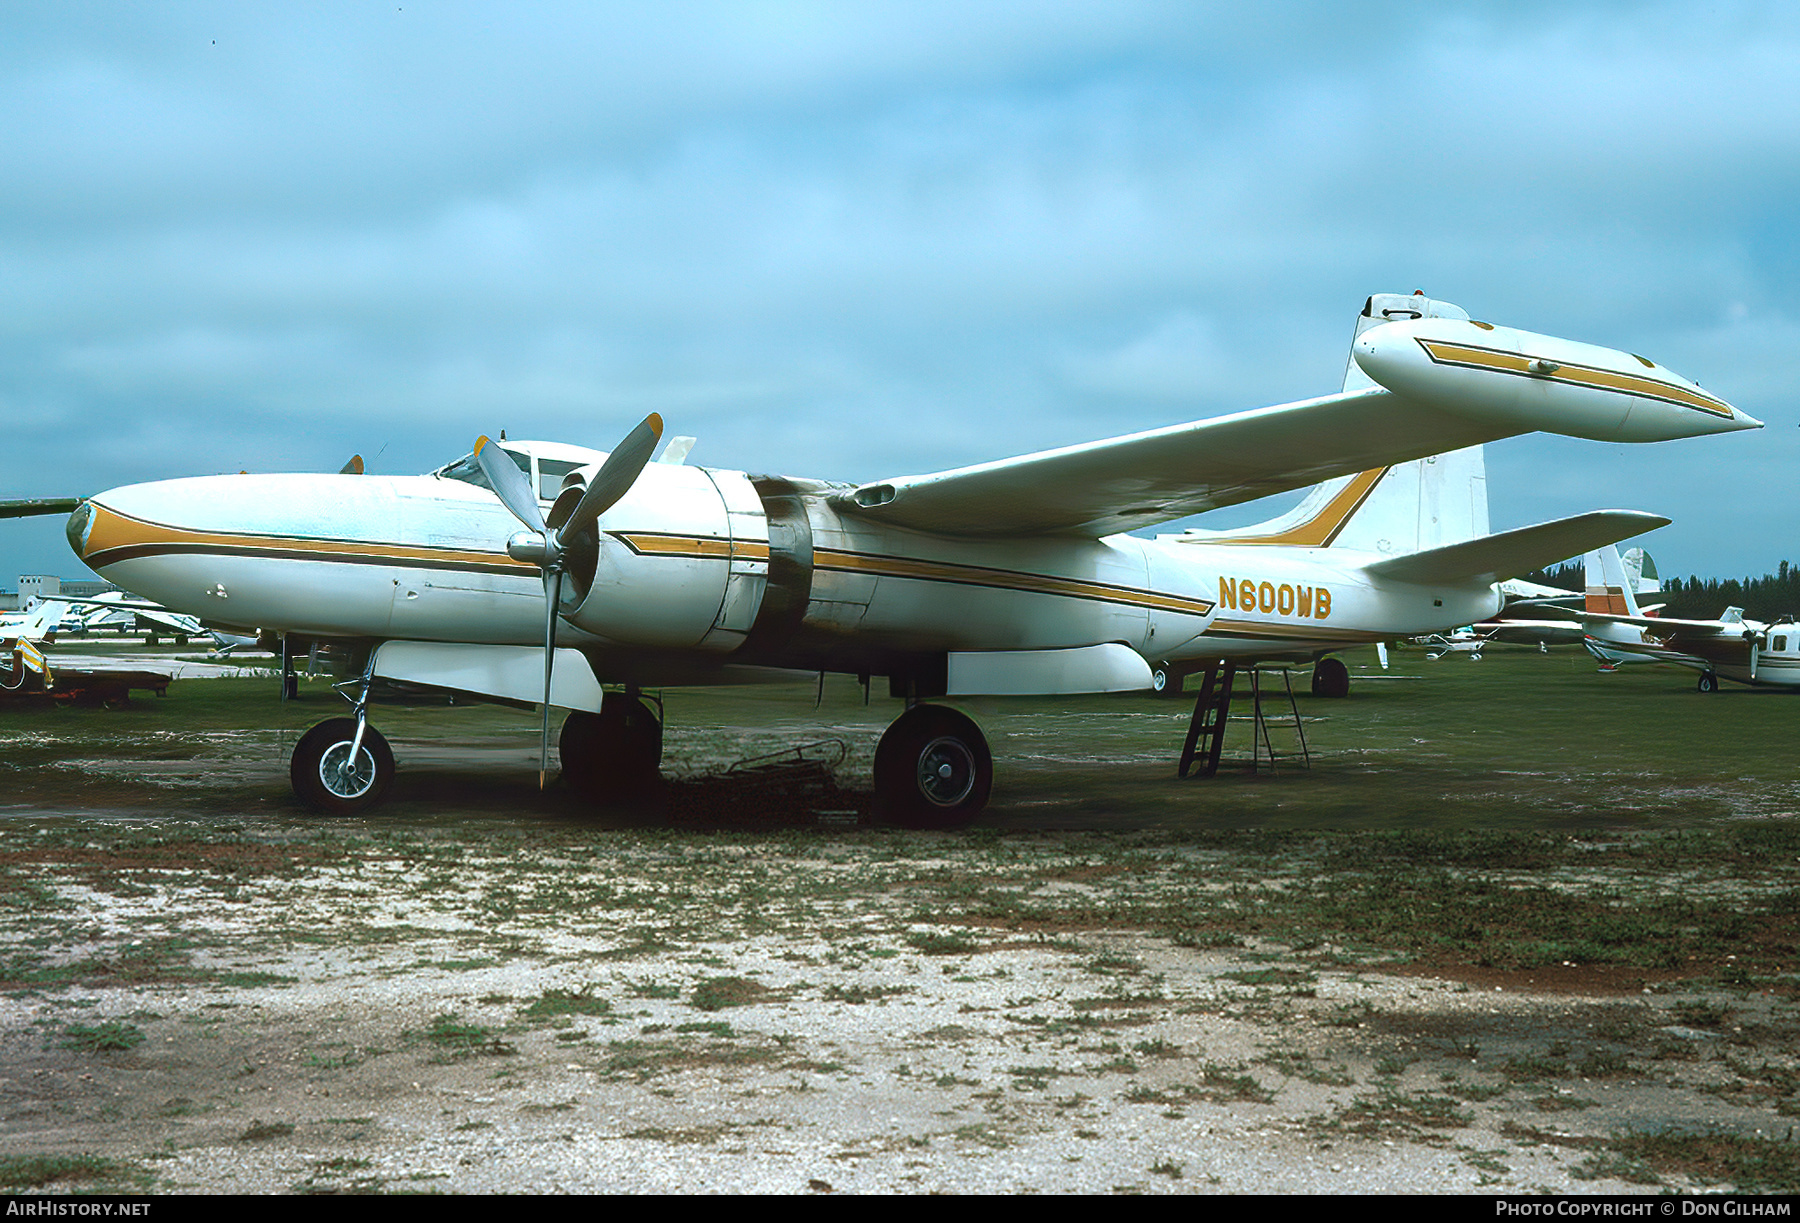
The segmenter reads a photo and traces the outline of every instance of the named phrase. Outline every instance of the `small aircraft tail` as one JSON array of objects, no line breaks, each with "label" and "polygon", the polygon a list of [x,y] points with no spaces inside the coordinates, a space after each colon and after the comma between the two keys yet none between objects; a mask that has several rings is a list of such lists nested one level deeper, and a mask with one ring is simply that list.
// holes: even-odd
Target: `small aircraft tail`
[{"label": "small aircraft tail", "polygon": [[[1203,543],[1281,545],[1309,548],[1335,547],[1394,556],[1440,547],[1488,535],[1489,521],[1484,452],[1480,445],[1406,463],[1344,476],[1313,487],[1297,507],[1277,518],[1256,525],[1222,531],[1189,530],[1185,536]],[[1399,319],[1434,318],[1469,319],[1460,307],[1417,294],[1372,294],[1357,319],[1351,343],[1367,329]],[[1377,386],[1352,358],[1347,360],[1343,389],[1348,392]]]},{"label": "small aircraft tail", "polygon": [[69,607],[69,603],[53,600],[45,600],[38,603],[28,616],[0,630],[0,637],[26,642],[37,642],[53,639],[65,613]]},{"label": "small aircraft tail", "polygon": [[1622,568],[1629,588],[1637,595],[1660,593],[1662,589],[1658,572],[1650,554],[1640,547],[1634,547],[1624,551],[1621,555]]},{"label": "small aircraft tail", "polygon": [[1586,553],[1584,558],[1585,574],[1585,611],[1604,615],[1638,616],[1642,615],[1636,596],[1635,586],[1616,545]]}]

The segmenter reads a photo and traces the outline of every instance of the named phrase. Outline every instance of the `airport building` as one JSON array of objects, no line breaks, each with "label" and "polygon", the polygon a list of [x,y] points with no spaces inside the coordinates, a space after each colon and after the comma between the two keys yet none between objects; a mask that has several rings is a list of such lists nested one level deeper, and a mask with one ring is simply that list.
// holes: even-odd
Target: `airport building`
[{"label": "airport building", "polygon": [[27,609],[38,599],[60,595],[82,598],[89,598],[118,589],[114,584],[98,579],[63,579],[53,575],[19,575],[14,591],[0,591],[0,611],[15,611]]}]

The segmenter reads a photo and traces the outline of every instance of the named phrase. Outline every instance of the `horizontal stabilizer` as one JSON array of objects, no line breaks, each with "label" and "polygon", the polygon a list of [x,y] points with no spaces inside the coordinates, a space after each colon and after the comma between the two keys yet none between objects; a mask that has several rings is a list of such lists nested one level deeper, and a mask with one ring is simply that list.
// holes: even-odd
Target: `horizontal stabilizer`
[{"label": "horizontal stabilizer", "polygon": [[1423,584],[1505,580],[1567,558],[1667,525],[1671,520],[1661,516],[1637,511],[1610,510],[1596,511],[1367,564],[1365,571],[1373,576]]}]

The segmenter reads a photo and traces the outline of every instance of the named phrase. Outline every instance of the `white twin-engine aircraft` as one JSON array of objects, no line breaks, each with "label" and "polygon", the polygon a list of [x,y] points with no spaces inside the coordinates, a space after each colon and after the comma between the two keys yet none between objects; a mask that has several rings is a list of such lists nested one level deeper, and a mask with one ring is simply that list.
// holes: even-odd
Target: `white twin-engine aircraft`
[{"label": "white twin-engine aircraft", "polygon": [[[1759,427],[1759,422],[1655,363],[1630,354],[1494,326],[1421,295],[1375,295],[1364,305],[1342,393],[977,466],[857,485],[682,465],[685,438],[651,463],[662,422],[652,415],[609,454],[559,444],[481,440],[472,454],[427,476],[229,475],[125,486],[88,499],[70,517],[67,533],[78,556],[121,587],[215,625],[284,634],[292,652],[325,645],[351,657],[353,716],[320,723],[295,748],[291,774],[299,795],[324,810],[351,811],[376,801],[393,776],[392,752],[366,718],[372,690],[419,685],[544,706],[543,765],[548,768],[549,708],[569,709],[559,745],[565,784],[599,795],[654,777],[663,735],[641,689],[827,672],[883,677],[908,706],[881,738],[873,772],[879,805],[901,823],[947,826],[969,821],[988,799],[993,767],[980,729],[937,698],[982,694],[1061,694],[1141,690],[1225,659],[1315,661],[1314,690],[1342,695],[1348,674],[1330,651],[1477,622],[1500,608],[1496,582],[1667,522],[1650,514],[1607,510],[1489,536],[1481,443],[1536,430],[1611,442],[1655,441]],[[1141,538],[1123,533],[1326,480],[1297,510],[1256,528]]]},{"label": "white twin-engine aircraft", "polygon": [[1640,607],[1632,567],[1612,547],[1589,552],[1585,558],[1586,594],[1582,625],[1586,633],[1583,644],[1607,671],[1627,663],[1663,662],[1698,670],[1697,690],[1703,693],[1717,692],[1721,676],[1751,686],[1800,687],[1800,624],[1790,617],[1772,624],[1745,618],[1743,608],[1729,607],[1714,621],[1684,620],[1657,615],[1659,605]]}]

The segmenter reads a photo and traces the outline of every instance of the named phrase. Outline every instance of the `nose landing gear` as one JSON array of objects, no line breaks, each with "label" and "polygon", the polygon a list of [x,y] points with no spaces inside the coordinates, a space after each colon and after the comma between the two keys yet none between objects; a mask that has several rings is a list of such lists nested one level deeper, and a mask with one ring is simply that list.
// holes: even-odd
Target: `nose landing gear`
[{"label": "nose landing gear", "polygon": [[362,811],[378,802],[395,775],[395,761],[388,743],[378,731],[355,718],[334,718],[314,726],[300,739],[291,756],[290,779],[296,794],[309,805],[328,814],[341,815]]}]

